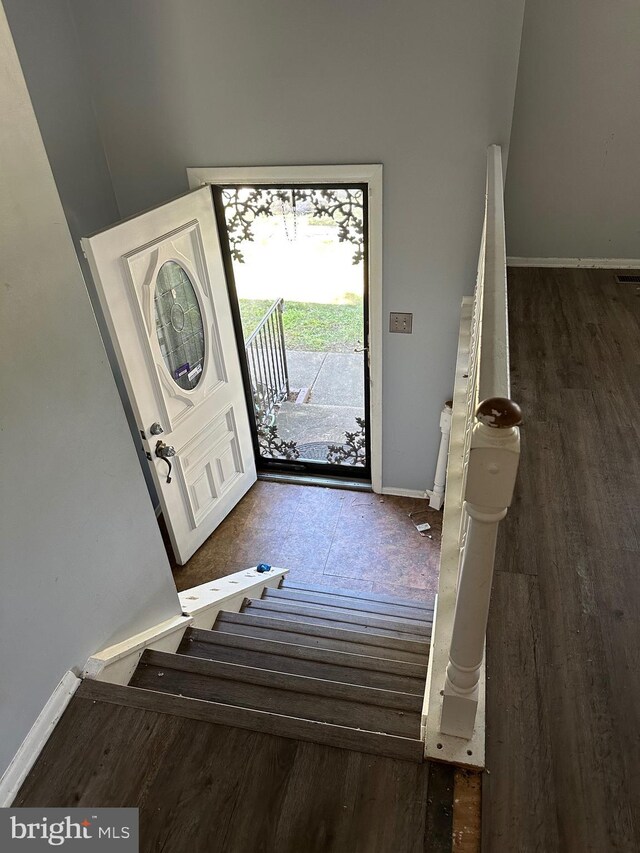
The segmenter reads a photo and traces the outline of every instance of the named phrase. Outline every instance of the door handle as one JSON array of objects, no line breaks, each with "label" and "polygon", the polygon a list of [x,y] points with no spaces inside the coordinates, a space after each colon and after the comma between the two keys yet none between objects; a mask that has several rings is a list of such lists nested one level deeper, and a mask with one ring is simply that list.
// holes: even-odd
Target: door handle
[{"label": "door handle", "polygon": [[169,458],[175,456],[176,452],[175,447],[165,444],[162,440],[158,440],[155,447],[155,455],[166,462],[168,466],[168,470],[166,482],[170,484],[172,479],[171,477],[172,465]]},{"label": "door handle", "polygon": [[364,346],[360,348],[357,347],[353,349],[354,353],[359,353],[366,352],[370,351],[368,346]]}]

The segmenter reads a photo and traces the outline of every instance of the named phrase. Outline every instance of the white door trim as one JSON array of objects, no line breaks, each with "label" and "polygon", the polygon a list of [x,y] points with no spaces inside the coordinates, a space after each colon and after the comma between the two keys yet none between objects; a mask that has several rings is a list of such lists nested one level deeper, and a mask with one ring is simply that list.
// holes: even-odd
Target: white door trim
[{"label": "white door trim", "polygon": [[369,207],[368,223],[369,291],[369,318],[370,431],[372,489],[379,494],[382,488],[382,353],[383,331],[382,303],[383,183],[383,164],[358,164],[351,165],[289,166],[218,168],[200,167],[186,169],[190,188],[194,189],[204,185],[263,184],[311,184],[315,183],[352,184],[367,184]]}]

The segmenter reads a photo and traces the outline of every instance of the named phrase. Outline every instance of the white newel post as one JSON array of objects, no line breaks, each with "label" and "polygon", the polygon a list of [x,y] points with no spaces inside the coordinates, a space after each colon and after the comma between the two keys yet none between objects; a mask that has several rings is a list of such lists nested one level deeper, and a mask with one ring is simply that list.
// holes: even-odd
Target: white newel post
[{"label": "white newel post", "polygon": [[519,437],[520,409],[513,401],[503,398],[490,398],[479,405],[472,434],[463,511],[469,516],[461,561],[447,673],[444,688],[440,729],[443,733],[469,739],[473,733],[477,708],[479,678],[483,657],[494,566],[498,524],[504,517],[511,502],[519,458]]},{"label": "white newel post", "polygon": [[430,500],[430,507],[440,511],[444,501],[444,496],[447,464],[451,426],[452,410],[452,401],[447,401],[442,410],[440,417],[440,421],[441,437],[434,480],[434,485]]}]

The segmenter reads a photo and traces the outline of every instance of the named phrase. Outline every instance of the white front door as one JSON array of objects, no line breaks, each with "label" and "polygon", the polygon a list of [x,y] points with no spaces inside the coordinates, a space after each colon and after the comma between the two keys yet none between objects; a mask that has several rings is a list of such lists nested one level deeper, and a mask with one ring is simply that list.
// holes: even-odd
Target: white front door
[{"label": "white front door", "polygon": [[210,187],[204,187],[81,241],[93,275],[156,484],[177,561],[183,565],[212,532],[257,479],[244,392]]}]

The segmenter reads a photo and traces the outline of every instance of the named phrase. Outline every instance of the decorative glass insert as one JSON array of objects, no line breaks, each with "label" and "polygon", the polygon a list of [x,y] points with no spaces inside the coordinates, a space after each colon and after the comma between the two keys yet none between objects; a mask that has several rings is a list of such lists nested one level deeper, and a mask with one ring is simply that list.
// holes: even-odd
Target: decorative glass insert
[{"label": "decorative glass insert", "polygon": [[183,267],[175,261],[167,261],[160,269],[156,278],[155,305],[156,331],[159,344],[166,367],[173,381],[183,390],[193,390],[202,378],[205,352],[204,331],[200,307],[192,282]]},{"label": "decorative glass insert", "polygon": [[[336,226],[338,240],[352,245],[354,249],[352,262],[355,266],[364,260],[363,194],[361,189],[341,188],[314,189],[310,188],[282,189],[271,189],[247,187],[223,189],[222,195],[226,218],[231,255],[237,263],[245,263],[242,245],[254,240],[254,224],[258,217],[282,216],[288,241],[297,239],[297,214],[310,215],[316,221],[323,220]],[[291,230],[287,222],[287,215],[293,215]]]}]

